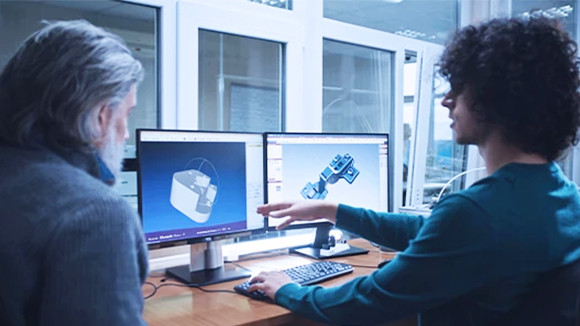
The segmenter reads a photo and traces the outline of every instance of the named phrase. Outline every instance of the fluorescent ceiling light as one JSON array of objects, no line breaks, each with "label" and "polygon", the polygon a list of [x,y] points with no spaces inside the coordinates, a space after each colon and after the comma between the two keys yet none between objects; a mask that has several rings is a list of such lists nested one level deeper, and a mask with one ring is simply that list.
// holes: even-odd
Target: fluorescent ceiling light
[{"label": "fluorescent ceiling light", "polygon": [[559,7],[553,7],[548,9],[538,10],[533,10],[519,15],[525,18],[534,17],[538,17],[543,16],[550,19],[557,18],[564,18],[569,16],[573,11],[573,7],[569,5]]}]

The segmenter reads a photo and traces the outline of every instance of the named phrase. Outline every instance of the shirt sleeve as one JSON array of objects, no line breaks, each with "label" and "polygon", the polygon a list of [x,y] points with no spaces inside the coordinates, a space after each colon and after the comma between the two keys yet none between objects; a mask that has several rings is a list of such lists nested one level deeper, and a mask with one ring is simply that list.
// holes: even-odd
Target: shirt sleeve
[{"label": "shirt sleeve", "polygon": [[337,211],[336,222],[336,227],[343,229],[356,234],[368,240],[393,249],[400,251],[404,250],[409,245],[409,241],[415,238],[426,220],[423,216],[418,216],[405,214],[387,213],[381,213],[366,209],[351,207],[346,205],[340,204]]},{"label": "shirt sleeve", "polygon": [[145,325],[142,315],[144,301],[141,290],[142,283],[147,274],[147,264],[146,249],[136,213],[122,198],[94,200],[70,213],[69,218],[59,226],[48,245],[44,265],[40,317],[41,325]]},{"label": "shirt sleeve", "polygon": [[[295,284],[284,285],[276,294],[275,302],[299,314],[322,322],[336,324],[369,324],[392,321],[424,311],[430,308],[447,302],[479,287],[495,275],[497,266],[493,264],[494,250],[493,228],[489,225],[484,211],[467,198],[451,195],[438,204],[417,235],[410,243],[408,247],[391,262],[368,276],[357,278],[340,286],[329,288],[317,286],[299,286]],[[391,232],[385,229],[389,224],[376,223],[371,226],[378,228],[374,233]],[[361,224],[376,220],[363,217]],[[366,229],[361,226],[352,229]]]}]

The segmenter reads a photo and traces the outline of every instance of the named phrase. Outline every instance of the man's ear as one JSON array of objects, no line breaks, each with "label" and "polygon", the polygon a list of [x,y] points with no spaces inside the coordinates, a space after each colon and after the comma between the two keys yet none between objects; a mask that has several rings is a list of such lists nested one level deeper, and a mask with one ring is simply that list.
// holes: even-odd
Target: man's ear
[{"label": "man's ear", "polygon": [[106,134],[107,129],[111,121],[112,113],[108,105],[104,103],[99,108],[97,113],[96,122],[96,127],[95,129],[96,133],[96,137],[95,142],[98,148],[103,141],[105,140]]}]

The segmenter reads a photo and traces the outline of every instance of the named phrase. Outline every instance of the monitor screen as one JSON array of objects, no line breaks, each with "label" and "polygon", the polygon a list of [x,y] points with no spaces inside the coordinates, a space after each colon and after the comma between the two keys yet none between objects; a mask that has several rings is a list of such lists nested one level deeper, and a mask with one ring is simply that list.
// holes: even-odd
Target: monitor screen
[{"label": "monitor screen", "polygon": [[263,165],[263,134],[254,133],[214,132],[161,130],[147,130],[141,129],[137,131],[138,149],[138,183],[139,207],[146,241],[149,245],[183,241],[190,243],[209,241],[217,237],[264,229],[264,218],[256,213],[257,207],[264,202]]},{"label": "monitor screen", "polygon": [[[266,201],[270,203],[282,201],[291,201],[305,199],[319,199],[386,212],[389,206],[388,181],[388,134],[341,134],[307,133],[267,133],[265,137],[266,179]],[[294,222],[294,226],[302,227],[313,226],[312,223],[320,223],[325,219],[312,222]],[[268,227],[272,228],[281,223],[283,219],[268,218]]]}]

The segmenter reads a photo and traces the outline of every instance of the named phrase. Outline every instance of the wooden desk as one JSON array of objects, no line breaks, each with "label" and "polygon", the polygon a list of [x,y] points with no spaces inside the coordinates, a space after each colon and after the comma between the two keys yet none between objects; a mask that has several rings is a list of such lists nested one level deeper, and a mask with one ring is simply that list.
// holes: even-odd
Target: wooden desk
[{"label": "wooden desk", "polygon": [[[251,299],[236,293],[207,293],[195,288],[172,286],[165,286],[160,288],[154,296],[145,301],[144,317],[150,326],[161,325],[165,326],[174,325],[213,325],[217,326],[238,325],[320,325],[304,319],[294,314],[285,308],[274,304]],[[371,250],[368,254],[337,258],[331,260],[360,266],[354,266],[354,272],[325,282],[320,285],[327,287],[342,284],[356,277],[367,275],[376,269],[377,264],[388,258],[392,258],[395,254],[380,251],[366,240],[357,239],[350,241],[352,245],[365,248]],[[237,264],[249,269],[255,273],[264,270],[283,269],[314,261],[306,257],[294,254],[289,255],[285,254],[275,255],[270,254],[254,259],[242,261]],[[208,290],[233,290],[233,286],[244,281],[244,278],[228,282],[204,286]],[[389,326],[416,325],[416,318],[411,318],[395,323],[390,323]],[[163,277],[149,277],[148,281],[160,286]],[[144,296],[153,292],[151,285],[144,284],[143,289]],[[178,283],[171,279],[165,283]]]}]

